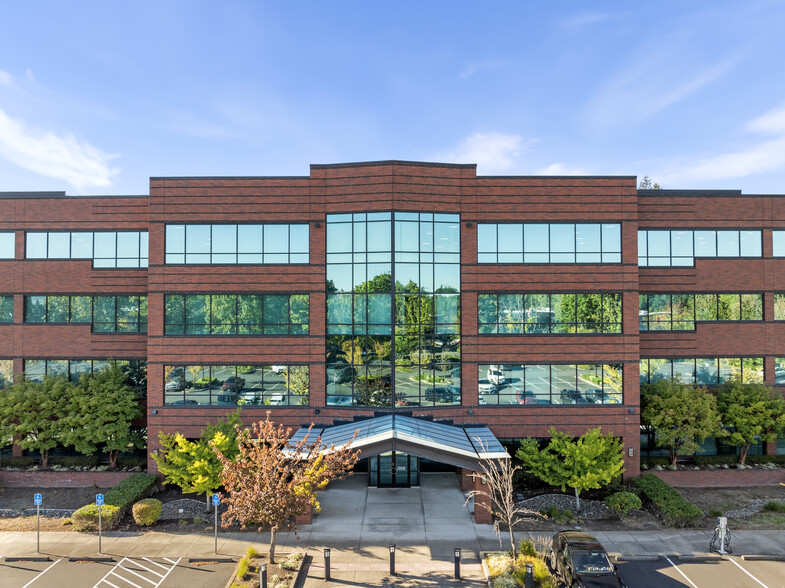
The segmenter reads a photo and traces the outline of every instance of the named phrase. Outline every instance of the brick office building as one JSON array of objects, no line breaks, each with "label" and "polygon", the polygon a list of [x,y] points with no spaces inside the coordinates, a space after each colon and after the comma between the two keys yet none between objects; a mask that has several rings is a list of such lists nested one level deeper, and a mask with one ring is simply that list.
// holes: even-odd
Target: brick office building
[{"label": "brick office building", "polygon": [[[732,191],[637,191],[635,177],[526,177],[476,176],[474,165],[385,162],[312,166],[309,177],[151,178],[149,197],[67,197],[62,193],[7,193],[0,195],[0,264],[7,279],[0,293],[0,375],[25,372],[29,377],[96,370],[109,358],[124,361],[133,374],[146,364],[149,450],[156,450],[158,430],[197,436],[203,425],[242,405],[245,422],[261,419],[269,409],[273,419],[293,427],[315,422],[324,427],[359,416],[384,418],[384,439],[366,447],[372,484],[416,484],[421,457],[462,466],[460,442],[438,436],[457,432],[470,440],[480,423],[498,438],[544,437],[551,426],[578,435],[598,425],[622,438],[628,474],[638,474],[641,449],[639,383],[670,375],[710,386],[739,373],[746,380],[785,384],[785,299],[785,281],[778,267],[785,255],[785,196],[751,196]],[[776,443],[759,449],[775,453]]]}]

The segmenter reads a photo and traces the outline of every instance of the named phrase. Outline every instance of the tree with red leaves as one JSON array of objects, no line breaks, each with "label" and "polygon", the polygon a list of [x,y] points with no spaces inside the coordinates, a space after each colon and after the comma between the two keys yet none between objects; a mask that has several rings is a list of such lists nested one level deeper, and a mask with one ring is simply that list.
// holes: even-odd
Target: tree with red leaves
[{"label": "tree with red leaves", "polygon": [[237,522],[244,528],[250,525],[269,526],[271,532],[269,555],[269,563],[275,563],[276,533],[288,522],[296,529],[293,517],[307,513],[309,509],[319,510],[316,492],[325,488],[330,481],[347,475],[359,458],[359,450],[350,449],[351,441],[340,447],[324,446],[320,437],[310,440],[310,434],[295,444],[289,441],[291,430],[273,424],[268,411],[266,420],[251,424],[251,428],[239,430],[237,439],[239,452],[234,459],[227,458],[220,450],[219,432],[210,444],[222,465],[221,481],[228,493],[226,500],[228,507],[222,518],[223,527]]}]

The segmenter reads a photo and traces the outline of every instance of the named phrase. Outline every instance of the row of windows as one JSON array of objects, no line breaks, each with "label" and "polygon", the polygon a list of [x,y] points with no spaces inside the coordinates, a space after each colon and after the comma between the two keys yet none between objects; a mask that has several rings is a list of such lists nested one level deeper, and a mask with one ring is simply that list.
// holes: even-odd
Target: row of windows
[{"label": "row of windows", "polygon": [[753,357],[739,358],[727,358],[641,359],[640,364],[640,380],[642,384],[653,383],[661,379],[670,378],[676,378],[685,383],[706,386],[716,386],[722,383],[739,377],[745,383],[758,383],[764,381],[764,360],[760,357]]},{"label": "row of windows", "polygon": [[621,263],[621,224],[550,224],[546,223],[532,224],[512,224],[477,224],[478,254],[478,263]]},{"label": "row of windows", "polygon": [[24,364],[24,373],[26,378],[38,382],[42,382],[45,376],[65,376],[74,381],[78,381],[81,374],[97,372],[108,367],[115,361],[128,375],[129,384],[146,392],[147,380],[147,360],[84,360],[50,359],[46,360],[32,359],[25,359]]},{"label": "row of windows", "polygon": [[494,404],[534,405],[539,404],[621,404],[623,399],[623,368],[622,364],[612,365],[588,364],[557,364],[535,365],[480,365],[478,375],[479,404],[483,405]]},{"label": "row of windows", "polygon": [[13,323],[13,306],[14,308],[13,296],[6,295],[4,296],[0,296],[0,323]]},{"label": "row of windows", "polygon": [[693,266],[695,257],[711,258],[716,257],[762,257],[761,230],[638,230],[638,266]]},{"label": "row of windows", "polygon": [[165,334],[196,334],[200,335],[213,334],[308,334],[309,326],[309,294],[279,295],[259,295],[210,294],[206,295],[165,295]]},{"label": "row of windows", "polygon": [[194,224],[192,225],[166,225],[165,263],[170,264],[307,264],[309,260],[309,224],[272,224],[208,225]]},{"label": "row of windows", "polygon": [[391,296],[387,294],[329,294],[327,298],[327,334],[388,334],[392,332],[391,320],[394,320],[396,333],[415,334],[438,333],[443,334],[458,333],[460,326],[460,294],[434,294],[398,293],[395,297],[395,317],[391,315],[392,309]]},{"label": "row of windows", "polygon": [[252,405],[256,406],[273,405],[309,405],[309,368],[305,366],[283,365],[171,365],[164,367],[164,396],[166,405]]},{"label": "row of windows", "polygon": [[[641,331],[654,330],[695,330],[695,321],[763,321],[763,294],[647,294],[639,296],[639,319]],[[785,308],[785,298],[781,307]]]},{"label": "row of windows", "polygon": [[606,294],[478,294],[478,330],[479,334],[500,333],[522,333],[535,334],[558,333],[622,333],[622,297],[620,293]]},{"label": "row of windows", "polygon": [[27,232],[26,237],[26,258],[31,259],[92,259],[94,268],[136,268],[148,266],[148,232],[129,231],[131,232]]},{"label": "row of windows", "polygon": [[147,296],[65,296],[25,296],[24,304],[25,322],[32,323],[92,323],[94,332],[147,332],[148,302]]}]

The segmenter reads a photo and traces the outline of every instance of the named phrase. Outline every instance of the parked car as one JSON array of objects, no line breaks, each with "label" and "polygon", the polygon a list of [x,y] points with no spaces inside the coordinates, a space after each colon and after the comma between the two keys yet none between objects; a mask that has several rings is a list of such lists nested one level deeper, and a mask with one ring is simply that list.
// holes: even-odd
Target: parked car
[{"label": "parked car", "polygon": [[226,379],[222,387],[222,391],[233,391],[237,392],[243,390],[245,383],[245,379],[238,376],[231,376]]},{"label": "parked car", "polygon": [[560,399],[562,404],[585,404],[590,402],[587,399],[583,397],[580,391],[576,389],[562,389],[560,392]]},{"label": "parked car", "polygon": [[526,390],[516,390],[515,400],[517,404],[551,404],[550,400],[545,398],[536,397],[532,391]]},{"label": "parked car", "polygon": [[428,388],[424,390],[424,398],[429,401],[444,403],[460,402],[460,390],[454,386],[441,386],[439,387]]},{"label": "parked car", "polygon": [[275,393],[268,396],[265,400],[265,404],[274,405],[281,405],[286,404],[286,396],[282,393]]},{"label": "parked car", "polygon": [[583,395],[588,402],[591,403],[601,404],[604,403],[604,399],[603,390],[599,388],[590,389],[583,391]]},{"label": "parked car", "polygon": [[281,374],[287,370],[287,366],[279,365],[274,365],[270,367],[272,371],[277,374]]},{"label": "parked car", "polygon": [[217,394],[217,404],[230,404],[234,405],[238,403],[239,398],[237,392],[233,392],[229,393]]},{"label": "parked car", "polygon": [[168,404],[175,405],[196,405],[199,403],[195,400],[191,399],[185,399],[183,400],[178,400],[170,403]]},{"label": "parked car", "polygon": [[577,531],[562,531],[555,534],[552,540],[548,563],[552,569],[562,581],[565,586],[572,587],[598,587],[627,588],[618,575],[616,566],[611,563],[605,550],[601,543],[594,537],[585,533]]},{"label": "parked car", "polygon": [[180,391],[185,390],[185,382],[184,378],[176,377],[168,380],[165,385],[165,391]]},{"label": "parked car", "polygon": [[333,396],[328,395],[325,403],[329,406],[352,406],[352,397],[347,395]]},{"label": "parked car", "polygon": [[354,368],[350,366],[347,366],[336,370],[333,378],[333,382],[338,384],[347,383],[353,381],[355,377],[355,372]]},{"label": "parked car", "polygon": [[483,378],[478,380],[478,389],[480,394],[498,394],[499,389],[498,385],[492,382],[488,378]]},{"label": "parked car", "polygon": [[503,372],[499,366],[491,365],[487,371],[487,379],[494,384],[498,385],[502,385],[506,382],[506,378]]},{"label": "parked car", "polygon": [[259,405],[263,403],[262,396],[262,391],[257,389],[250,389],[243,392],[238,399],[237,403],[247,405]]}]

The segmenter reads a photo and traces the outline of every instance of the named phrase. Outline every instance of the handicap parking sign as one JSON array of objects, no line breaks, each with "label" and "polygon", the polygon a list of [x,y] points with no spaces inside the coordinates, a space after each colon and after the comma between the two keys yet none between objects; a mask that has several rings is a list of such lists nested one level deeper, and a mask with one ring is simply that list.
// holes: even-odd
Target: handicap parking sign
[{"label": "handicap parking sign", "polygon": [[220,504],[220,499],[218,494],[213,494],[212,497],[212,504],[217,506],[218,505]]},{"label": "handicap parking sign", "polygon": [[99,505],[99,506],[104,504],[104,495],[102,494],[97,494],[96,497],[96,504]]},{"label": "handicap parking sign", "polygon": [[41,505],[42,503],[42,494],[38,493],[34,494],[34,504],[37,505]]}]

